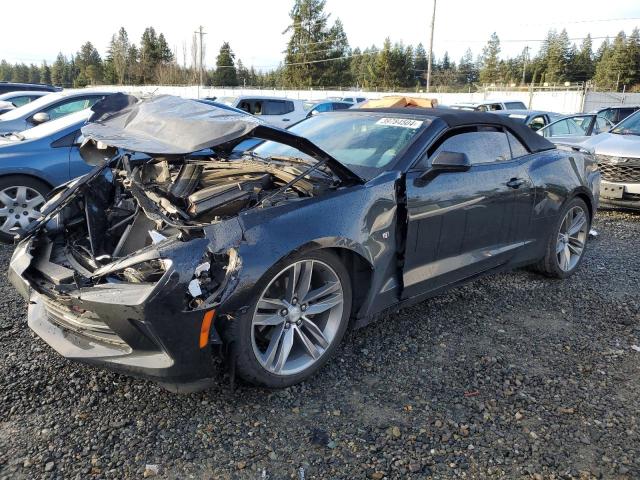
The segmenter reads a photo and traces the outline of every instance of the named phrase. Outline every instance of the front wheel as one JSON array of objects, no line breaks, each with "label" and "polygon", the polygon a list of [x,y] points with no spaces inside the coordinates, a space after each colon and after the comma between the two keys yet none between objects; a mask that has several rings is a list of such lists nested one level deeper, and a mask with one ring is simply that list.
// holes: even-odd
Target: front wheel
[{"label": "front wheel", "polygon": [[40,209],[45,202],[45,198],[50,189],[47,185],[36,179],[27,176],[15,175],[0,178],[0,242],[7,243],[12,243],[16,234],[25,230],[30,223],[41,218]]},{"label": "front wheel", "polygon": [[329,251],[312,251],[294,257],[271,269],[256,286],[257,297],[244,315],[231,323],[226,340],[232,342],[232,354],[235,358],[237,371],[242,378],[252,383],[269,387],[285,387],[299,382],[311,376],[333,355],[345,332],[350,315],[352,294],[349,274],[337,256]]},{"label": "front wheel", "polygon": [[558,222],[547,241],[546,255],[537,266],[538,270],[551,277],[566,278],[573,274],[581,262],[585,251],[591,220],[589,211],[585,202],[579,198],[574,198],[564,206]]}]

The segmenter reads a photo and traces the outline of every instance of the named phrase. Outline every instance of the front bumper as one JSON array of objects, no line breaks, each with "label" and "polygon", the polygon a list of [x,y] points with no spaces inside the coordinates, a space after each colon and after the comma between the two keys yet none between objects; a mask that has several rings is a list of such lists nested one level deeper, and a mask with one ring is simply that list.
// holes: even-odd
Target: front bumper
[{"label": "front bumper", "polygon": [[618,208],[635,209],[640,210],[640,183],[627,183],[602,180],[600,191],[600,205],[606,207]]},{"label": "front bumper", "polygon": [[154,380],[173,392],[189,392],[203,389],[211,384],[214,372],[211,345],[221,343],[214,326],[211,328],[209,342],[201,349],[200,344],[201,329],[204,315],[208,310],[189,310],[184,308],[186,289],[180,260],[171,264],[160,281],[154,284],[104,284],[59,294],[44,286],[44,282],[33,278],[31,241],[27,240],[18,245],[10,263],[8,277],[17,290],[29,301],[28,324],[33,331],[60,354],[71,360],[100,366],[131,375]]}]

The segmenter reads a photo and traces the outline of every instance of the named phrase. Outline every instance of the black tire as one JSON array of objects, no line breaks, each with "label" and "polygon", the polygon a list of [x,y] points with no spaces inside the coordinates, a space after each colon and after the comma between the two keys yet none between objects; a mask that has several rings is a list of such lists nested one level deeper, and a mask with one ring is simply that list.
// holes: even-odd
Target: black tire
[{"label": "black tire", "polygon": [[[27,187],[36,191],[45,199],[51,189],[50,186],[42,181],[32,177],[21,175],[9,175],[0,178],[0,192],[13,187]],[[14,244],[14,234],[0,230],[0,242],[10,244]],[[5,216],[0,219],[0,227],[2,226],[6,218]],[[2,202],[0,202],[0,208],[4,207],[3,206]]]},{"label": "black tire", "polygon": [[[223,334],[225,341],[230,347],[230,361],[235,363],[236,372],[239,377],[252,384],[270,388],[282,388],[296,384],[310,377],[316,372],[333,356],[341,341],[348,326],[352,301],[352,287],[349,273],[337,255],[329,251],[323,250],[313,250],[291,256],[272,267],[254,287],[254,299],[244,314],[229,322]],[[252,322],[253,316],[256,311],[258,301],[262,293],[276,276],[289,266],[302,260],[318,260],[331,267],[336,274],[341,283],[343,295],[343,307],[342,316],[334,337],[327,349],[312,365],[299,373],[288,375],[277,375],[264,368],[257,359],[252,345]]]},{"label": "black tire", "polygon": [[[534,270],[549,277],[562,279],[567,278],[573,275],[583,261],[586,248],[589,230],[591,226],[591,217],[590,212],[586,204],[581,198],[575,197],[565,204],[559,216],[557,221],[546,242],[545,255],[538,263],[534,265]],[[566,271],[561,268],[556,251],[559,233],[563,222],[568,212],[575,207],[581,208],[585,214],[587,219],[587,232],[582,253],[577,262],[571,269]]]}]

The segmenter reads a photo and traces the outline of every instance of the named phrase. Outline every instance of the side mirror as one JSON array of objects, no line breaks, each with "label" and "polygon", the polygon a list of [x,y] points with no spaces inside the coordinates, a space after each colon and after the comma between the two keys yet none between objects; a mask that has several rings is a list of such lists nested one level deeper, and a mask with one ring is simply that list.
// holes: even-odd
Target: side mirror
[{"label": "side mirror", "polygon": [[31,122],[35,125],[38,125],[49,121],[50,117],[48,113],[44,112],[39,112],[32,116]]},{"label": "side mirror", "polygon": [[444,151],[440,151],[433,161],[431,165],[433,171],[442,172],[463,172],[469,170],[471,166],[468,156],[464,153]]}]

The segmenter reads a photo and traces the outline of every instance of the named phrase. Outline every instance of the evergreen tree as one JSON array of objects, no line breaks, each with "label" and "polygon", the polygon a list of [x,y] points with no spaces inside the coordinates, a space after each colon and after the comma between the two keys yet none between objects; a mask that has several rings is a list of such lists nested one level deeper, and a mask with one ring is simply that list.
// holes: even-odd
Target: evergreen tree
[{"label": "evergreen tree", "polygon": [[142,83],[145,84],[149,82],[154,78],[159,59],[158,50],[158,42],[155,30],[153,27],[147,27],[144,31],[141,38],[139,53],[140,71]]},{"label": "evergreen tree", "polygon": [[284,33],[291,33],[285,56],[284,81],[288,86],[307,88],[314,86],[322,86],[335,81],[335,68],[331,74],[331,62],[339,62],[339,54],[348,52],[348,44],[341,23],[337,22],[332,28],[328,28],[328,15],[324,11],[326,0],[296,0],[290,14],[291,23]]},{"label": "evergreen tree", "polygon": [[627,41],[627,55],[629,59],[629,68],[630,84],[636,84],[640,83],[640,31],[637,26],[633,30]]},{"label": "evergreen tree", "polygon": [[85,86],[89,84],[94,85],[101,81],[102,75],[102,60],[97,50],[91,42],[84,43],[76,55],[75,63],[78,70],[78,75],[74,82],[75,86]]},{"label": "evergreen tree", "polygon": [[228,42],[223,42],[216,60],[216,68],[214,76],[214,84],[217,86],[237,86],[238,82],[237,77],[237,73],[235,65],[235,56]]},{"label": "evergreen tree", "polygon": [[68,68],[67,61],[66,57],[60,52],[57,57],[51,68],[51,78],[53,85],[60,86],[66,86],[65,83],[66,77],[65,73]]},{"label": "evergreen tree", "polygon": [[458,82],[463,85],[469,86],[479,81],[479,72],[477,67],[473,59],[473,55],[471,49],[468,48],[463,56],[460,60],[458,70]]},{"label": "evergreen tree", "polygon": [[122,85],[127,77],[128,65],[130,58],[130,44],[126,30],[121,26],[117,34],[113,34],[108,50],[109,67],[112,68],[114,83]]},{"label": "evergreen tree", "polygon": [[41,66],[40,69],[40,76],[41,82],[47,84],[51,84],[52,82],[51,70],[46,61],[43,61]]},{"label": "evergreen tree", "polygon": [[13,69],[11,65],[5,60],[1,60],[0,63],[0,81],[10,81],[12,77],[12,71]]},{"label": "evergreen tree", "polygon": [[349,66],[350,58],[344,58],[351,54],[346,34],[342,22],[337,18],[335,22],[330,29],[325,47],[327,51],[323,52],[327,61],[322,72],[322,76],[318,83],[323,86],[335,86],[333,87],[347,86],[351,84],[351,78]]},{"label": "evergreen tree", "polygon": [[572,71],[572,80],[577,81],[586,81],[592,78],[595,72],[593,48],[591,36],[587,34],[581,45],[573,59],[571,71]]},{"label": "evergreen tree", "polygon": [[500,40],[495,32],[491,35],[487,44],[483,49],[481,57],[480,82],[485,84],[496,83],[500,80],[499,73],[499,66]]}]

